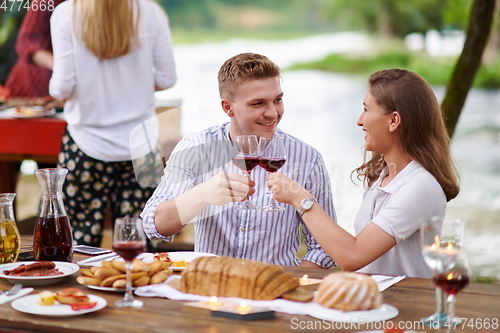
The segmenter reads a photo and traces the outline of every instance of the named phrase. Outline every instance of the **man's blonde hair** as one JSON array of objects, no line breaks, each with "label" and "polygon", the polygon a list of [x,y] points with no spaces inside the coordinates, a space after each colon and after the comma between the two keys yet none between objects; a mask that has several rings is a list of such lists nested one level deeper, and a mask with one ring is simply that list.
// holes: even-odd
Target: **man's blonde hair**
[{"label": "man's blonde hair", "polygon": [[[140,46],[137,38],[137,34],[139,18],[139,5],[137,0],[75,0],[74,4],[73,19],[75,34],[83,40],[87,47],[94,55],[100,59],[110,59],[126,55],[130,52],[133,46]],[[76,15],[80,11],[80,19],[78,20]]]},{"label": "man's blonde hair", "polygon": [[223,99],[233,100],[239,86],[244,82],[252,80],[263,79],[277,77],[281,77],[281,72],[279,67],[269,59],[263,55],[251,53],[242,53],[231,58],[225,61],[218,73],[218,80],[220,97]]}]

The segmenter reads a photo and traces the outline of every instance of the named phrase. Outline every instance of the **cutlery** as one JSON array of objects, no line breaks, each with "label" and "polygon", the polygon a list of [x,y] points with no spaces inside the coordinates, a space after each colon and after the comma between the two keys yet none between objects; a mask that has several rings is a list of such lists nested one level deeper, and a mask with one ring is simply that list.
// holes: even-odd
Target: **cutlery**
[{"label": "cutlery", "polygon": [[111,253],[109,254],[103,255],[92,258],[85,259],[78,262],[79,265],[88,265],[92,263],[99,262],[103,260],[109,261],[121,257],[117,254],[115,253]]},{"label": "cutlery", "polygon": [[23,285],[21,284],[15,284],[11,289],[0,293],[0,296],[3,295],[7,296],[11,296],[16,294],[22,289]]}]

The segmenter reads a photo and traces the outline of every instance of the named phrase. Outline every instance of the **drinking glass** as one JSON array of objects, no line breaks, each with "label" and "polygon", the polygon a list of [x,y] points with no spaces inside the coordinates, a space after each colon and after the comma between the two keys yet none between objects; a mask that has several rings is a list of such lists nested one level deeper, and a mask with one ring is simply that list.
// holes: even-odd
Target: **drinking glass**
[{"label": "drinking glass", "polygon": [[[447,219],[442,222],[442,218],[432,217],[429,221],[423,222],[420,227],[421,241],[421,247],[422,255],[426,263],[432,269],[433,275],[449,269],[454,265],[457,252],[463,240],[464,228],[464,223],[454,219]],[[441,288],[436,286],[436,309],[435,313],[428,317],[420,318],[425,325],[435,328],[444,327],[448,319],[445,310],[444,294]],[[451,253],[455,253],[455,256],[451,255],[439,258],[439,254],[444,248]]]},{"label": "drinking glass", "polygon": [[454,261],[454,265],[450,268],[444,270],[434,275],[433,279],[437,286],[445,292],[447,296],[447,317],[448,319],[445,325],[448,327],[447,333],[452,333],[454,328],[462,322],[460,318],[455,317],[455,308],[458,292],[469,284],[470,268],[467,251],[464,247],[452,249],[448,248],[443,248],[439,253],[438,258],[449,262],[448,257],[451,256]]},{"label": "drinking glass", "polygon": [[[259,146],[260,154],[259,165],[263,168],[269,173],[276,172],[284,165],[286,161],[286,156],[282,136],[269,136],[267,137],[261,137],[259,141]],[[266,206],[261,209],[266,212],[270,212],[281,211],[285,209],[277,204],[276,200],[270,197],[270,203]]]},{"label": "drinking glass", "polygon": [[[257,135],[241,135],[234,138],[234,144],[236,148],[238,153],[232,160],[234,165],[243,171],[244,175],[250,179],[250,175],[252,170],[259,164],[259,153]],[[235,207],[235,209],[246,210],[252,210],[259,209],[259,207],[251,203],[250,202],[248,194],[243,203]]]},{"label": "drinking glass", "polygon": [[137,308],[143,306],[143,302],[133,297],[132,288],[131,270],[133,260],[141,253],[145,251],[146,243],[146,236],[143,229],[142,220],[139,218],[125,217],[123,218],[117,218],[114,225],[113,242],[113,250],[124,259],[126,271],[126,292],[123,299],[122,299],[114,303],[119,307],[132,307]]}]

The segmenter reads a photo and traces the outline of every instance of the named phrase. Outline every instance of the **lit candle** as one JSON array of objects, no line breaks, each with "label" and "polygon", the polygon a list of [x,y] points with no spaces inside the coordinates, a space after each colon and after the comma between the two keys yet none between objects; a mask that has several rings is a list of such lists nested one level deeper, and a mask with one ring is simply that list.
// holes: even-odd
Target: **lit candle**
[{"label": "lit candle", "polygon": [[216,296],[211,296],[209,302],[207,302],[207,304],[210,308],[212,310],[217,310],[217,309],[222,303],[219,301],[218,300]]},{"label": "lit candle", "polygon": [[244,314],[245,314],[251,311],[252,309],[252,307],[248,305],[245,301],[241,301],[239,306],[236,308],[239,313]]}]

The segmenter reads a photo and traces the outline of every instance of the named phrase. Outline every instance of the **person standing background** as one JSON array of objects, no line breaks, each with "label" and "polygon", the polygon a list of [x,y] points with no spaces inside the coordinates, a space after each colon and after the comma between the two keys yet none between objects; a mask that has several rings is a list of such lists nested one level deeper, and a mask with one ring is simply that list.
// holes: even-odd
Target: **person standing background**
[{"label": "person standing background", "polygon": [[45,8],[45,10],[31,8],[26,13],[17,36],[15,47],[18,57],[7,78],[5,85],[10,90],[10,97],[45,97],[49,95],[48,88],[50,78],[52,74],[53,60],[52,47],[50,31],[50,19],[54,9],[58,5],[65,0],[53,0],[53,6]]},{"label": "person standing background", "polygon": [[147,142],[128,141],[132,130],[155,116],[155,101],[154,92],[172,87],[177,79],[167,15],[159,5],[149,0],[68,0],[56,8],[51,19],[51,32],[54,54],[54,70],[49,86],[49,93],[56,98],[66,100],[64,114],[67,126],[62,142],[59,165],[69,170],[64,187],[65,203],[72,226],[74,243],[99,246],[102,238],[103,223],[107,205],[111,204],[114,217],[138,216],[152,192],[152,188],[143,188],[136,179],[131,154],[133,149],[135,158],[144,160],[144,164],[161,163],[161,157],[156,158],[155,141],[149,147]]}]

